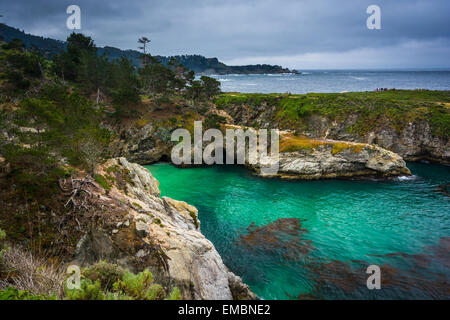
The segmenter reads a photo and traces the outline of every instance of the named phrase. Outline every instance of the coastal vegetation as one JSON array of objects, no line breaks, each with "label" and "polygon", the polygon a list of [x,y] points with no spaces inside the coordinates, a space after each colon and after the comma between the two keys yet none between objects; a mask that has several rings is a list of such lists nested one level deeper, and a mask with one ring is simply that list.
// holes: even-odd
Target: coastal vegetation
[{"label": "coastal vegetation", "polygon": [[295,136],[291,134],[287,135],[281,135],[280,140],[279,152],[291,152],[296,151],[301,149],[313,151],[315,149],[321,146],[328,147],[332,147],[331,153],[334,155],[339,153],[345,150],[350,150],[355,153],[361,152],[367,145],[359,143],[344,142],[338,141],[323,140],[313,139],[302,136]]},{"label": "coastal vegetation", "polygon": [[[296,73],[297,71],[275,65],[262,64],[238,66],[229,66],[221,62],[216,58],[209,58],[199,55],[193,54],[193,55],[159,56],[154,56],[160,64],[167,66],[174,60],[188,69],[200,74],[266,74],[289,73]],[[44,56],[51,59],[62,51],[66,50],[68,43],[64,41],[61,41],[28,34],[18,29],[0,23],[0,35],[2,35],[5,41],[9,42],[15,39],[19,39],[24,43],[27,48],[35,48]],[[123,50],[114,47],[106,46],[98,49],[97,53],[101,56],[105,56],[109,61],[118,60],[125,56],[134,67],[142,67],[142,53],[136,50]],[[141,43],[143,50],[143,43]]]},{"label": "coastal vegetation", "polygon": [[80,288],[70,288],[66,285],[70,280],[64,269],[55,262],[49,262],[45,259],[29,252],[20,247],[7,245],[4,232],[0,230],[0,244],[2,248],[0,256],[0,300],[54,300],[59,299],[74,300],[177,300],[181,298],[179,289],[175,287],[167,294],[162,286],[154,282],[152,273],[147,270],[135,274],[114,264],[101,261],[93,265],[81,269]]},{"label": "coastal vegetation", "polygon": [[[196,109],[192,105],[208,103],[214,95],[220,93],[220,84],[217,80],[204,76],[196,80],[193,72],[174,61],[165,66],[147,52],[141,56],[146,62],[137,70],[127,58],[110,61],[104,56],[100,56],[92,39],[81,34],[72,33],[68,38],[66,50],[57,54],[50,60],[46,58],[36,49],[29,49],[19,40],[0,43],[0,113],[0,141],[1,193],[0,225],[11,243],[25,243],[27,247],[22,255],[32,260],[34,255],[44,252],[62,261],[70,257],[79,238],[82,226],[87,227],[102,210],[85,202],[93,181],[107,192],[114,183],[125,185],[130,182],[129,178],[121,182],[118,178],[96,172],[97,166],[110,157],[111,152],[110,145],[117,135],[114,127],[131,119],[136,119],[149,108],[172,105],[175,99],[188,109]],[[125,272],[114,290],[107,292],[93,280],[85,279],[80,292],[66,292],[64,296],[59,293],[43,293],[19,287],[8,288],[7,283],[14,285],[26,270],[17,270],[16,278],[12,279],[2,272],[2,298],[23,299],[61,297],[79,299],[92,295],[98,298],[119,298],[156,299],[165,298],[166,294],[161,286],[151,284],[151,273],[135,275]],[[46,263],[30,266],[32,274],[37,274],[39,268],[50,269]],[[72,181],[72,190],[68,200],[65,188],[67,179]],[[2,261],[6,259],[19,249],[6,252],[2,248]],[[82,215],[74,214],[78,209],[90,211]],[[176,298],[180,295],[175,290],[167,297]],[[81,203],[75,201],[81,195]]]},{"label": "coastal vegetation", "polygon": [[276,110],[271,120],[276,121],[284,128],[289,128],[301,126],[306,118],[314,114],[325,116],[336,121],[344,121],[350,115],[358,115],[358,121],[348,130],[363,135],[379,125],[389,125],[398,130],[404,128],[406,124],[415,120],[427,119],[432,127],[432,131],[435,135],[448,137],[450,133],[450,92],[446,91],[412,90],[388,90],[390,91],[372,92],[325,93],[293,94],[264,94],[242,93],[225,93],[215,99],[215,103],[218,108],[226,109],[234,105],[244,105],[254,108],[275,106]]}]

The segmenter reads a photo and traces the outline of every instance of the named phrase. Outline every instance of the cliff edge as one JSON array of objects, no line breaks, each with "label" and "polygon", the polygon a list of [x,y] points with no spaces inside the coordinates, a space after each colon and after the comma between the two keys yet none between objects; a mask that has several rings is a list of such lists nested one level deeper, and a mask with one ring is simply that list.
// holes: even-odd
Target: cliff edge
[{"label": "cliff edge", "polygon": [[102,184],[95,183],[96,187],[92,189],[92,199],[100,204],[104,213],[114,217],[113,221],[103,228],[93,227],[78,242],[74,261],[81,265],[89,265],[102,260],[109,261],[136,272],[148,269],[152,272],[156,280],[168,289],[175,287],[179,287],[183,299],[257,299],[256,295],[244,284],[240,278],[228,270],[214,246],[201,232],[197,209],[189,204],[166,197],[160,197],[159,184],[149,171],[137,164],[128,162],[124,157],[109,160],[99,168],[96,177]]}]

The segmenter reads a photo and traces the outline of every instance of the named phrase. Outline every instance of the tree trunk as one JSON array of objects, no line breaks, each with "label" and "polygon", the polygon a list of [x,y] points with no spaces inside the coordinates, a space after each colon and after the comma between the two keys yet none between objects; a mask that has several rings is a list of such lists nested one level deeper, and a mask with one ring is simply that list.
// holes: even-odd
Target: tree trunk
[{"label": "tree trunk", "polygon": [[99,101],[100,91],[99,87],[97,91],[96,103],[98,106]]},{"label": "tree trunk", "polygon": [[44,80],[46,80],[45,74],[41,64],[39,60],[38,64],[40,69],[41,75]]}]

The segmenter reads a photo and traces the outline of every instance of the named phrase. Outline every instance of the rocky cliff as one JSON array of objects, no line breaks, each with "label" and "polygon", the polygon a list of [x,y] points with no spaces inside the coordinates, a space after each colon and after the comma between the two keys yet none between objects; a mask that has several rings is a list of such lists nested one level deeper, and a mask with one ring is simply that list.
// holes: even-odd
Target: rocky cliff
[{"label": "rocky cliff", "polygon": [[[302,135],[295,135],[290,131],[283,131],[280,142],[279,172],[273,176],[284,178],[313,179],[330,178],[365,177],[385,177],[411,174],[402,158],[398,155],[373,144],[339,141],[328,139],[315,139]],[[158,127],[149,124],[139,129],[130,128],[121,132],[122,139],[117,141],[115,145],[116,155],[125,157],[130,160],[145,164],[163,160],[170,161],[170,155],[173,144],[170,140],[170,129]],[[241,128],[246,129],[253,128],[233,125],[223,125],[222,129],[228,128],[235,129]],[[260,174],[259,165],[248,165],[246,166]],[[277,159],[271,157],[265,165],[272,166]],[[228,116],[228,121],[233,122],[232,118]]]},{"label": "rocky cliff", "polygon": [[257,298],[243,282],[240,278],[228,270],[214,246],[201,232],[196,208],[184,202],[165,197],[161,198],[157,180],[144,168],[137,164],[131,163],[124,158],[116,158],[108,161],[100,168],[97,177],[102,176],[105,182],[93,189],[91,197],[102,207],[104,212],[115,219],[110,225],[102,228],[94,226],[78,242],[74,261],[82,265],[89,265],[101,260],[107,260],[136,272],[148,268],[154,275],[156,280],[168,289],[178,286],[184,299],[253,299]]},{"label": "rocky cliff", "polygon": [[171,149],[173,145],[170,140],[170,129],[163,126],[158,126],[152,123],[149,123],[141,127],[134,126],[115,129],[119,132],[119,138],[111,144],[111,148],[113,156],[124,156],[130,161],[142,164],[152,163],[161,160],[169,160],[170,158]]},{"label": "rocky cliff", "polygon": [[383,92],[332,94],[287,95],[273,94],[243,94],[233,93],[225,94],[216,100],[218,108],[232,118],[235,125],[248,126],[263,128],[278,128],[282,130],[288,130],[316,139],[329,139],[374,144],[398,154],[408,161],[429,160],[444,163],[450,163],[450,92],[441,92],[404,90]]}]

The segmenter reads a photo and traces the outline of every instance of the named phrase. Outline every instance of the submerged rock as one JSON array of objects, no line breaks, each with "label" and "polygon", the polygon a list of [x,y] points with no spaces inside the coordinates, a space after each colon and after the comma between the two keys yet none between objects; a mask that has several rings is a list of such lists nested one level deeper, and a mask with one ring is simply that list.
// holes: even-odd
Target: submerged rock
[{"label": "submerged rock", "polygon": [[136,272],[148,269],[154,274],[155,280],[170,290],[175,286],[179,288],[184,299],[257,299],[256,295],[235,275],[228,270],[214,246],[200,231],[196,208],[184,202],[165,197],[161,198],[157,181],[149,171],[138,165],[130,163],[124,158],[109,159],[99,170],[99,174],[105,175],[109,180],[114,182],[108,193],[100,191],[98,197],[105,205],[105,211],[115,215],[118,207],[122,208],[118,217],[122,223],[119,230],[116,223],[110,228],[119,231],[112,233],[94,226],[78,243],[75,261],[82,265],[89,265],[104,259]]}]

